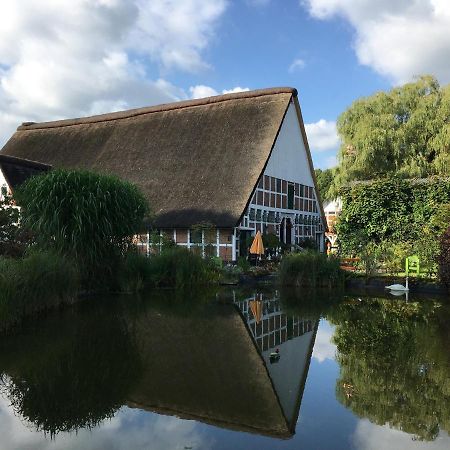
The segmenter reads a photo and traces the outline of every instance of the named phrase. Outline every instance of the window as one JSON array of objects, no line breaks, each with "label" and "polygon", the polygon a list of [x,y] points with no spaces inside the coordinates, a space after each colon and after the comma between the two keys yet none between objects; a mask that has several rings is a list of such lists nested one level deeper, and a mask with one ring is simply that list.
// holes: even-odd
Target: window
[{"label": "window", "polygon": [[200,229],[194,229],[190,231],[190,243],[193,244],[201,244],[202,242],[202,230]]},{"label": "window", "polygon": [[294,186],[293,184],[289,184],[288,187],[287,207],[289,209],[294,209],[294,190],[295,192]]}]

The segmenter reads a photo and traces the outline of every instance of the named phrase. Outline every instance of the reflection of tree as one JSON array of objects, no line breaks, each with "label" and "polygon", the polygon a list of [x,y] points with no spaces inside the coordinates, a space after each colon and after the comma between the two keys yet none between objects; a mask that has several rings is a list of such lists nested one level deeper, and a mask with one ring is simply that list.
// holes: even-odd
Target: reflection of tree
[{"label": "reflection of tree", "polygon": [[135,345],[127,326],[124,321],[109,313],[74,319],[66,316],[62,322],[58,320],[35,333],[6,340],[0,346],[0,392],[9,399],[16,413],[34,425],[36,429],[54,435],[62,431],[75,431],[84,427],[90,428],[100,423],[103,419],[112,417],[125,401],[129,388],[138,375],[140,366]]},{"label": "reflection of tree", "polygon": [[334,338],[338,351],[337,359],[341,367],[340,377],[336,387],[338,399],[358,415],[364,417],[380,425],[386,424],[417,436],[421,439],[432,440],[436,438],[441,428],[450,432],[450,385],[448,348],[445,343],[448,332],[443,325],[442,315],[447,314],[434,303],[406,303],[383,300],[376,300],[353,304],[341,304],[329,313],[329,318],[337,326]]}]

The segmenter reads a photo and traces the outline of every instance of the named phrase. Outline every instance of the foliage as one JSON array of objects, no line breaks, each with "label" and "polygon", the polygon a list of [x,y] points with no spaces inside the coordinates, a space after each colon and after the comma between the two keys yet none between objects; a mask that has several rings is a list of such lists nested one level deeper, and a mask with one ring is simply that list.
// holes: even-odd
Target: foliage
[{"label": "foliage", "polygon": [[303,249],[307,250],[318,251],[318,249],[317,242],[312,238],[307,237],[299,240],[299,244],[298,245]]},{"label": "foliage", "polygon": [[275,249],[281,247],[282,244],[280,240],[276,234],[272,233],[268,233],[262,235],[263,244],[265,249]]},{"label": "foliage", "polygon": [[165,286],[183,288],[199,285],[204,285],[217,282],[219,278],[221,270],[215,258],[203,258],[199,255],[182,247],[171,247],[166,249],[159,254],[155,254],[149,257],[135,252],[131,252],[126,256],[120,268],[119,282],[121,290],[127,292],[136,292],[141,290],[145,285],[154,287]]},{"label": "foliage", "polygon": [[248,271],[249,270],[251,266],[249,261],[245,257],[241,256],[239,256],[237,262],[237,266],[244,272]]},{"label": "foliage", "polygon": [[19,209],[15,206],[12,197],[5,193],[0,199],[0,256],[18,257],[23,255],[27,246],[31,241],[31,235],[24,230],[20,225],[19,219],[20,215]]},{"label": "foliage", "polygon": [[20,259],[10,259],[0,258],[0,331],[7,329],[12,325],[18,323],[23,317],[60,304],[73,302],[79,287],[79,279],[77,270],[69,260],[55,253],[49,252],[34,252]]},{"label": "foliage", "polygon": [[357,255],[362,258],[378,260],[379,264],[397,272],[404,264],[404,258],[412,254],[418,254],[422,266],[429,274],[435,271],[436,257],[439,251],[439,239],[450,221],[450,179],[434,178],[423,181],[392,179],[375,180],[370,183],[360,183],[341,191],[343,207],[336,226],[342,253],[346,255]]},{"label": "foliage", "polygon": [[30,325],[31,331],[25,330],[21,334],[3,339],[0,345],[0,391],[10,402],[15,414],[31,424],[38,430],[48,434],[52,437],[61,432],[70,432],[85,428],[92,428],[107,418],[112,418],[116,412],[129,398],[131,387],[135,386],[142,368],[136,341],[131,328],[117,311],[109,298],[107,307],[109,312],[105,315],[105,305],[95,310],[90,307],[82,317],[76,315],[74,320],[74,311],[47,318],[45,324],[37,323]]},{"label": "foliage", "polygon": [[440,304],[432,302],[410,303],[379,299],[365,299],[361,302],[349,302],[340,304],[327,313],[327,317],[336,326],[333,340],[337,346],[337,360],[340,365],[340,376],[336,384],[337,398],[357,415],[380,425],[388,424],[405,432],[415,434],[419,439],[432,440],[436,438],[440,429],[450,431],[450,381],[448,377],[449,356],[446,351],[448,330],[439,317],[444,313]]},{"label": "foliage", "polygon": [[300,253],[292,254],[286,256],[282,259],[278,272],[280,284],[284,286],[315,287],[329,287],[342,286],[344,282],[344,273],[340,267],[339,260],[316,252],[305,251]]},{"label": "foliage", "polygon": [[331,200],[335,197],[334,185],[335,169],[315,169],[315,174],[317,183],[317,187],[321,198],[323,202]]},{"label": "foliage", "polygon": [[86,277],[92,278],[94,272],[98,277],[98,271],[111,267],[112,261],[124,254],[131,244],[132,236],[141,230],[143,221],[148,209],[145,199],[136,186],[109,175],[101,175],[85,171],[54,170],[27,180],[15,194],[18,203],[22,208],[22,220],[25,226],[36,234],[40,247],[54,250],[75,260]]},{"label": "foliage", "polygon": [[339,156],[339,168],[334,182],[339,186],[343,186],[354,180],[367,180],[393,174],[406,178],[425,177],[432,175],[449,175],[450,168],[450,85],[441,88],[437,80],[431,76],[422,76],[417,81],[395,88],[388,92],[379,92],[369,97],[358,99],[338,118],[337,125],[342,144]]},{"label": "foliage", "polygon": [[440,251],[438,259],[439,267],[439,278],[442,283],[450,290],[450,226],[445,232],[441,238],[440,243]]}]

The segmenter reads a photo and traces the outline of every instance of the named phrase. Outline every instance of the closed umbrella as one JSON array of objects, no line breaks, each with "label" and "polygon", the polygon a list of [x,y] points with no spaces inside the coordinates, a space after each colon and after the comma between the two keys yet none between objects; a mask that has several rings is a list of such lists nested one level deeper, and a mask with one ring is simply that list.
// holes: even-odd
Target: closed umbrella
[{"label": "closed umbrella", "polygon": [[262,232],[258,231],[254,239],[250,248],[250,253],[252,254],[259,255],[259,256],[263,255],[265,250],[264,249],[261,233]]}]

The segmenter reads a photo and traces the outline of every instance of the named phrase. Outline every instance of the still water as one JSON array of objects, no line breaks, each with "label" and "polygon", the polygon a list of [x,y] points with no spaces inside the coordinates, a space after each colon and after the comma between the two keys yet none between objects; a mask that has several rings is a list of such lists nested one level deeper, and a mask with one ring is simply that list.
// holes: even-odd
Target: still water
[{"label": "still water", "polygon": [[347,295],[331,298],[297,292],[280,292],[273,289],[246,291],[227,289],[189,294],[167,290],[156,291],[138,299],[131,296],[100,299],[26,323],[16,336],[2,337],[0,343],[0,450],[77,449],[234,449],[359,449],[450,449],[450,307],[434,299],[375,298]]}]

